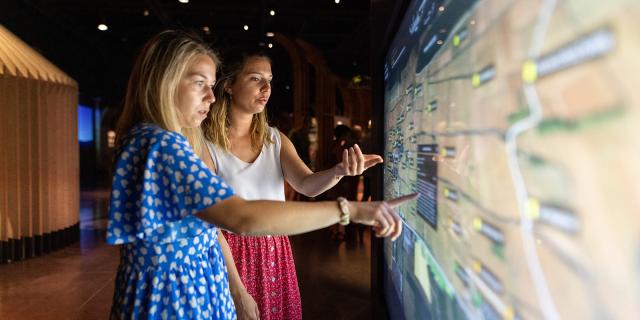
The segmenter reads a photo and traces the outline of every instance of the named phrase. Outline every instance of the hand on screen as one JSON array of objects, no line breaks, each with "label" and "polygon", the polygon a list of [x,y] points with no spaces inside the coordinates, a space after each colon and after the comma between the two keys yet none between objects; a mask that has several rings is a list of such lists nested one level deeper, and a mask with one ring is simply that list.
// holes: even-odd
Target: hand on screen
[{"label": "hand on screen", "polygon": [[352,221],[358,223],[372,226],[376,236],[381,237],[391,237],[392,242],[398,238],[402,230],[402,220],[393,209],[406,202],[416,199],[419,195],[417,192],[390,200],[377,202],[350,202],[350,205],[356,210],[352,210]]},{"label": "hand on screen", "polygon": [[359,146],[356,143],[354,146],[343,150],[342,157],[342,162],[336,165],[334,168],[336,176],[352,176],[359,175],[369,168],[384,161],[381,156],[373,154],[363,154]]}]

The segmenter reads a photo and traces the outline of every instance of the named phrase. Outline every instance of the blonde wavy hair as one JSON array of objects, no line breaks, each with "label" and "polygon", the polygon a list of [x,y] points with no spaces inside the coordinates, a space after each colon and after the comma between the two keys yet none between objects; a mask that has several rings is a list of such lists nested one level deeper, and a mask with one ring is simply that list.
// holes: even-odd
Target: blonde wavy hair
[{"label": "blonde wavy hair", "polygon": [[[242,71],[246,64],[251,59],[266,59],[271,65],[271,59],[266,55],[259,53],[245,55],[240,55],[240,59],[235,63],[231,63],[226,69],[223,76],[219,79],[214,89],[216,100],[211,107],[206,119],[203,121],[202,126],[205,138],[212,142],[212,143],[226,151],[230,150],[229,130],[230,124],[229,111],[231,107],[231,95],[224,89],[233,84],[238,74]],[[254,114],[250,128],[250,135],[252,148],[256,150],[260,149],[263,145],[275,142],[268,133],[268,122],[266,108],[261,112]]]},{"label": "blonde wavy hair", "polygon": [[208,55],[216,65],[220,64],[219,58],[207,44],[201,39],[197,35],[177,30],[168,30],[160,33],[149,40],[143,48],[136,60],[129,79],[122,112],[116,126],[116,134],[119,146],[123,143],[123,139],[131,128],[140,123],[153,123],[164,129],[181,133],[188,139],[197,154],[201,154],[204,145],[202,130],[198,128],[182,128],[179,124],[179,113],[176,103],[176,98],[178,85],[191,61],[198,55]]}]

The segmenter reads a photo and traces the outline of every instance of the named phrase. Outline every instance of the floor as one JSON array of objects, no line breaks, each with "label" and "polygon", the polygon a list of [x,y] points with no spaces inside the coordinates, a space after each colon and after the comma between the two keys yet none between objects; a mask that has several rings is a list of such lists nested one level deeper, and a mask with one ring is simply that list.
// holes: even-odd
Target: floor
[{"label": "floor", "polygon": [[[109,192],[103,191],[81,193],[81,242],[44,256],[0,266],[0,314],[2,319],[107,319],[114,286],[115,271],[118,263],[118,248],[104,244],[105,218]],[[370,234],[366,230],[362,242],[348,237],[347,241],[331,240],[326,229],[307,234],[291,237],[303,302],[303,319],[370,319]]]}]

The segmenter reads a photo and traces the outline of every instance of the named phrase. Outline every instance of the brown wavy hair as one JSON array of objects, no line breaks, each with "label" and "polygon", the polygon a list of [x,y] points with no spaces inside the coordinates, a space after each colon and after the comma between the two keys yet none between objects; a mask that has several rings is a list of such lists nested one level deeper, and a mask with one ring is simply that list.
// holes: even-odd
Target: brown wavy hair
[{"label": "brown wavy hair", "polygon": [[[263,53],[240,54],[237,61],[231,63],[226,67],[222,77],[218,81],[214,89],[216,100],[211,107],[206,119],[203,121],[202,126],[205,138],[224,150],[230,151],[229,130],[230,125],[229,112],[231,105],[231,95],[225,89],[235,81],[238,74],[242,71],[249,59],[265,59],[271,64],[271,59]],[[250,128],[251,145],[256,150],[266,144],[275,142],[268,133],[268,122],[266,108],[261,113],[254,114]]]}]

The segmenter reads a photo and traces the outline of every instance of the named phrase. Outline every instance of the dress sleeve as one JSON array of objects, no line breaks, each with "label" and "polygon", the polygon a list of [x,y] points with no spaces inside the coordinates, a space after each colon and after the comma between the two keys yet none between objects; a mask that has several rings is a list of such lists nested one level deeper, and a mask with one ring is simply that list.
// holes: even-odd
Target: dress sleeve
[{"label": "dress sleeve", "polygon": [[154,130],[155,134],[135,138],[120,155],[114,175],[107,233],[107,242],[114,244],[132,242],[139,238],[154,242],[166,242],[195,235],[213,226],[194,217],[194,214],[233,195],[233,191],[221,178],[214,175],[199,157],[197,157],[185,138],[179,134],[163,130]]}]

